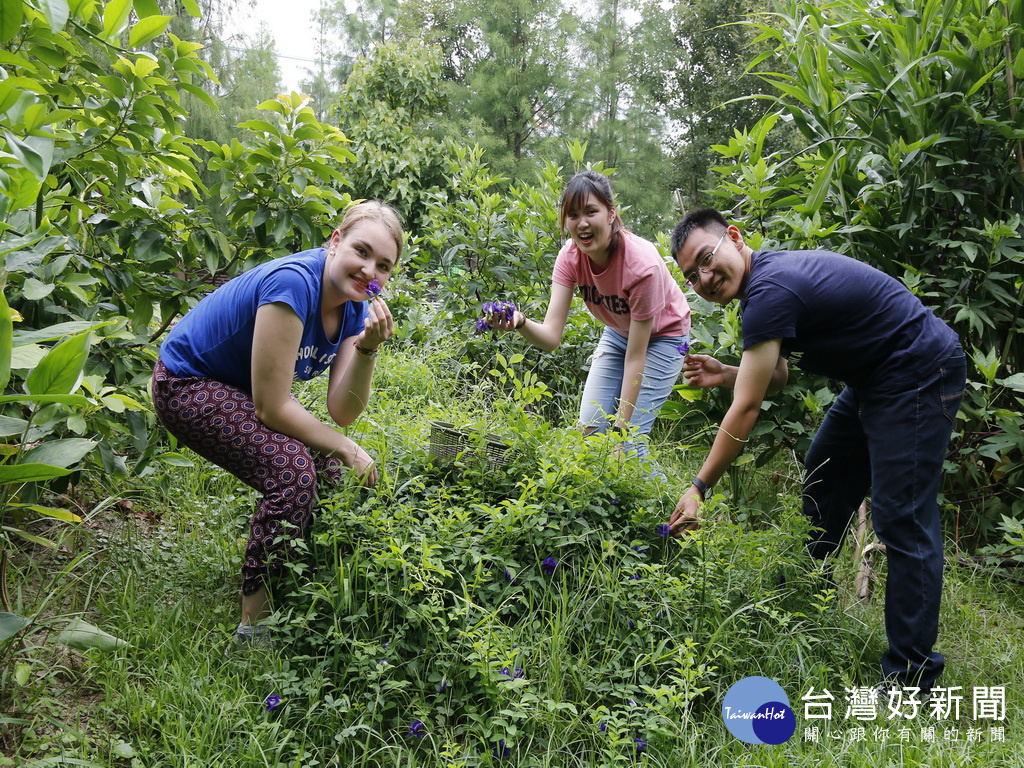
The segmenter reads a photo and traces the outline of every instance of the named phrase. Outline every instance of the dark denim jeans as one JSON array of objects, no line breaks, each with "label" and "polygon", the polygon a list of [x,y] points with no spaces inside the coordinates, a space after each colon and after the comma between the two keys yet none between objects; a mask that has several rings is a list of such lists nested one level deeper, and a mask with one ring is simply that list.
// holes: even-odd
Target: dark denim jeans
[{"label": "dark denim jeans", "polygon": [[813,557],[822,559],[837,551],[858,507],[870,489],[872,522],[879,540],[886,545],[888,568],[885,605],[885,622],[889,648],[882,658],[883,677],[929,690],[943,670],[945,658],[932,649],[937,639],[944,549],[937,500],[943,461],[966,381],[966,358],[959,344],[946,363],[914,388],[892,393],[846,387],[828,412],[805,459],[804,512],[819,529],[807,548]]}]

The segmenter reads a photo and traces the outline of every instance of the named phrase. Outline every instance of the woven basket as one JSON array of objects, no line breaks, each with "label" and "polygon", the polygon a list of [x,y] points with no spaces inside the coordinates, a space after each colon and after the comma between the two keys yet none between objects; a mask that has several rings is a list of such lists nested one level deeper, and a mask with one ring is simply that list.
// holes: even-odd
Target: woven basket
[{"label": "woven basket", "polygon": [[505,466],[515,457],[516,453],[500,436],[489,433],[483,434],[470,428],[456,428],[452,423],[436,421],[431,421],[430,454],[434,459],[444,463],[451,463],[461,459],[461,463],[473,463],[481,458],[474,448],[481,445],[484,449],[486,466],[489,471],[495,471]]}]

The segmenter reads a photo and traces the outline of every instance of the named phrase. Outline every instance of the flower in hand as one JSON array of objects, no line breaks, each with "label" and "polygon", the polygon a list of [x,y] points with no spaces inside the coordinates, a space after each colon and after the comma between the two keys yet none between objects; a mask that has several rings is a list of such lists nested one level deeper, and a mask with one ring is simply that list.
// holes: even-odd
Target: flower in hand
[{"label": "flower in hand", "polygon": [[690,349],[689,342],[684,341],[677,346],[677,350],[680,355],[685,356],[689,353]]},{"label": "flower in hand", "polygon": [[476,325],[477,332],[481,332],[491,328],[489,316],[496,315],[508,322],[512,321],[517,310],[516,306],[513,302],[505,301],[485,302],[483,306],[484,317],[477,320]]},{"label": "flower in hand", "polygon": [[373,279],[363,290],[371,300],[379,296],[382,290],[377,279]]}]

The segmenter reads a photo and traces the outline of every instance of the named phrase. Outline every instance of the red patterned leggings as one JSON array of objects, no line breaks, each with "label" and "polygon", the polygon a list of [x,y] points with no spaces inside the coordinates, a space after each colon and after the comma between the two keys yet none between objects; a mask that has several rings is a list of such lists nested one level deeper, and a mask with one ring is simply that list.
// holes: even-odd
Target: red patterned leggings
[{"label": "red patterned leggings", "polygon": [[314,453],[302,442],[268,428],[256,416],[252,396],[237,388],[212,379],[197,377],[174,377],[158,359],[153,378],[153,400],[157,416],[170,433],[198,454],[228,471],[263,495],[251,522],[250,536],[245,550],[242,591],[244,595],[252,594],[265,584],[268,575],[280,570],[289,542],[304,535],[312,519],[318,474],[334,482],[339,481],[343,465],[339,459]]}]

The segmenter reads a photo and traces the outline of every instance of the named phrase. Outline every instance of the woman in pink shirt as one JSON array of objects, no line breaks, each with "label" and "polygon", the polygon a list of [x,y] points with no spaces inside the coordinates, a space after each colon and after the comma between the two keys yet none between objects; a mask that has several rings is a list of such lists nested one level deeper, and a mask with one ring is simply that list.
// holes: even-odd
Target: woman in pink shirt
[{"label": "woman in pink shirt", "polygon": [[579,424],[586,434],[606,431],[609,425],[622,432],[625,451],[644,459],[648,453],[645,438],[681,371],[683,362],[680,346],[689,344],[690,312],[686,299],[655,246],[625,229],[618,212],[607,177],[590,170],[576,174],[567,184],[561,198],[560,225],[571,236],[556,258],[548,310],[542,323],[530,320],[517,310],[511,319],[494,312],[487,319],[492,328],[517,331],[533,344],[550,352],[560,345],[576,286],[589,310],[606,328],[593,356],[581,403]]}]

